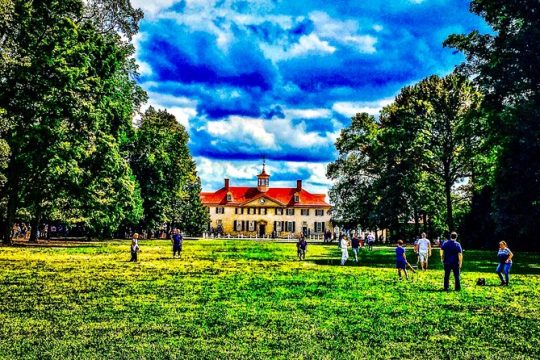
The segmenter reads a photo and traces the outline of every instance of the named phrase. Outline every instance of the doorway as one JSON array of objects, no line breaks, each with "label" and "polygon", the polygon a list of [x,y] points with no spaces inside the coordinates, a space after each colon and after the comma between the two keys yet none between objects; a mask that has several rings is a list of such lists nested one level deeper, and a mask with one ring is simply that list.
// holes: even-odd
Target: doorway
[{"label": "doorway", "polygon": [[259,235],[260,237],[264,237],[264,236],[266,232],[266,224],[259,224]]}]

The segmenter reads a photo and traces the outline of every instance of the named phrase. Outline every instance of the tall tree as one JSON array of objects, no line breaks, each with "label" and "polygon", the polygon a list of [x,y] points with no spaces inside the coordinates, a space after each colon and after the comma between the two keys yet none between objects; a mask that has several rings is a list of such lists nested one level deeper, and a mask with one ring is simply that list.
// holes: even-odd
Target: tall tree
[{"label": "tall tree", "polygon": [[465,53],[467,61],[460,69],[468,75],[474,75],[474,80],[486,95],[483,106],[488,118],[488,132],[486,133],[496,158],[496,167],[492,174],[493,195],[492,199],[494,220],[497,227],[497,237],[513,241],[516,247],[540,248],[539,243],[535,240],[540,230],[538,219],[540,215],[540,67],[540,3],[535,0],[473,0],[471,4],[471,11],[483,17],[494,30],[494,34],[480,34],[477,30],[465,35],[451,35],[444,45],[455,47]]},{"label": "tall tree", "polygon": [[342,130],[335,145],[339,154],[337,160],[328,165],[326,176],[335,182],[329,192],[331,201],[334,205],[333,221],[351,227],[358,225],[367,228],[376,227],[377,222],[373,215],[373,209],[376,204],[376,195],[372,188],[379,173],[372,160],[374,143],[377,134],[378,126],[374,117],[366,113],[358,113],[353,118],[350,126]]},{"label": "tall tree", "polygon": [[140,122],[131,156],[131,163],[135,173],[141,185],[141,193],[143,198],[144,216],[142,226],[147,229],[154,229],[159,228],[164,224],[171,226],[178,226],[188,233],[201,233],[208,222],[208,215],[200,200],[200,180],[197,175],[195,165],[188,148],[188,135],[184,127],[178,123],[174,116],[163,110],[156,110],[151,106],[142,116]]},{"label": "tall tree", "polygon": [[136,68],[132,58],[133,48],[114,30],[100,28],[98,20],[85,16],[91,3],[78,0],[55,1],[51,0],[38,2],[19,0],[14,2],[13,31],[5,35],[17,46],[17,55],[24,60],[1,69],[0,105],[13,125],[6,138],[11,150],[7,174],[7,183],[1,195],[7,199],[7,209],[4,219],[4,241],[9,243],[11,225],[19,208],[25,208],[32,214],[33,240],[40,218],[86,224],[94,233],[102,235],[112,230],[125,218],[140,216],[140,200],[135,179],[132,175],[122,148],[132,130],[131,120],[140,102],[144,100],[144,93],[135,83]]},{"label": "tall tree", "polygon": [[[453,74],[443,78],[433,76],[401,90],[394,102],[382,110],[378,121],[366,114],[358,115],[354,118],[350,128],[343,130],[335,145],[341,156],[328,167],[328,176],[337,180],[330,193],[336,206],[336,214],[343,218],[356,219],[364,226],[389,227],[397,237],[405,235],[403,227],[413,219],[415,223],[415,232],[419,233],[420,219],[427,230],[428,218],[431,225],[438,224],[441,213],[446,215],[444,228],[454,230],[454,198],[461,194],[455,186],[460,180],[471,176],[474,163],[474,149],[478,147],[480,138],[470,125],[471,112],[478,108],[481,97],[472,84],[463,77]],[[440,211],[441,203],[445,203],[444,210]]]}]

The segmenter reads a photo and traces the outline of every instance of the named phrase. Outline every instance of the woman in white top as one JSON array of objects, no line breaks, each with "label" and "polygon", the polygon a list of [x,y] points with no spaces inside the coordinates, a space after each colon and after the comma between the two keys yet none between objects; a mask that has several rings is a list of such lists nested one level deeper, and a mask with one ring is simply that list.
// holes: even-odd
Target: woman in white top
[{"label": "woman in white top", "polygon": [[342,252],[341,265],[345,265],[345,263],[347,260],[349,256],[348,251],[349,242],[348,241],[347,236],[344,235],[342,238],[340,245],[341,251]]}]

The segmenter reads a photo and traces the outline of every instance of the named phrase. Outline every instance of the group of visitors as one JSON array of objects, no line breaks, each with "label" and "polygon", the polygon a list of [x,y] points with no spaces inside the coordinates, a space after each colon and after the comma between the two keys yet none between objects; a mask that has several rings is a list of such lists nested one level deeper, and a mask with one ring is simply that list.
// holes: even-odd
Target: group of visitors
[{"label": "group of visitors", "polygon": [[[457,240],[458,236],[456,232],[451,232],[449,239],[440,243],[440,255],[444,268],[444,290],[448,292],[449,286],[450,274],[453,274],[454,280],[454,289],[457,291],[461,290],[460,274],[463,262],[463,250],[461,245]],[[497,257],[499,262],[496,271],[501,281],[500,285],[509,286],[509,274],[512,263],[513,254],[505,241],[500,241]],[[341,251],[341,266],[345,265],[349,257],[348,247],[351,246],[355,257],[354,261],[358,262],[360,249],[363,244],[363,238],[354,233],[350,243],[346,235],[341,236],[338,245]],[[417,255],[418,263],[421,270],[426,271],[428,268],[429,259],[432,255],[432,246],[425,233],[421,233],[421,238],[416,241],[414,245],[414,250]],[[396,257],[396,266],[399,280],[402,280],[403,276],[408,280],[409,278],[408,269],[416,273],[414,268],[408,261],[406,255],[406,249],[402,240],[398,240],[395,251]],[[183,236],[180,229],[173,229],[171,239],[173,250],[173,258],[181,258]],[[300,235],[296,244],[298,261],[305,260],[308,244],[303,234]],[[134,233],[132,237],[131,248],[131,262],[137,262],[140,250],[138,242],[139,237],[139,233]],[[372,234],[367,234],[368,249],[372,249],[374,238]]]},{"label": "group of visitors", "polygon": [[[456,232],[452,232],[449,239],[440,244],[440,255],[444,268],[444,279],[443,286],[445,291],[449,291],[449,286],[450,274],[453,274],[454,280],[454,289],[459,292],[461,289],[460,275],[463,262],[463,250],[461,245],[457,240],[458,236]],[[512,263],[513,254],[508,247],[506,241],[499,241],[498,264],[496,271],[501,281],[500,286],[509,286],[509,274]],[[415,251],[418,255],[418,261],[423,271],[427,270],[429,257],[431,256],[432,250],[430,241],[426,237],[424,232],[421,238],[415,244]],[[407,260],[402,240],[399,240],[396,249],[396,266],[398,274],[398,278],[402,280],[402,272],[407,280],[408,278],[407,266],[414,271],[414,269]]]},{"label": "group of visitors", "polygon": [[[171,239],[172,245],[173,258],[181,258],[182,247],[183,239],[183,235],[180,229],[172,229]],[[138,253],[141,252],[138,242],[139,238],[140,237],[138,233],[134,233],[132,237],[130,249],[131,253],[131,257],[130,262],[138,262]]]}]

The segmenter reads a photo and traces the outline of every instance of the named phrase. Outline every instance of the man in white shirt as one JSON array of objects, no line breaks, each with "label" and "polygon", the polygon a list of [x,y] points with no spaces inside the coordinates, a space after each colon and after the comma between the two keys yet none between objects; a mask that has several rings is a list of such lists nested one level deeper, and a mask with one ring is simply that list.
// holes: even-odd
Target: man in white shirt
[{"label": "man in white shirt", "polygon": [[432,252],[431,242],[426,238],[426,234],[422,232],[421,237],[418,241],[417,245],[419,260],[421,267],[423,270],[427,270],[428,264],[428,259]]}]

